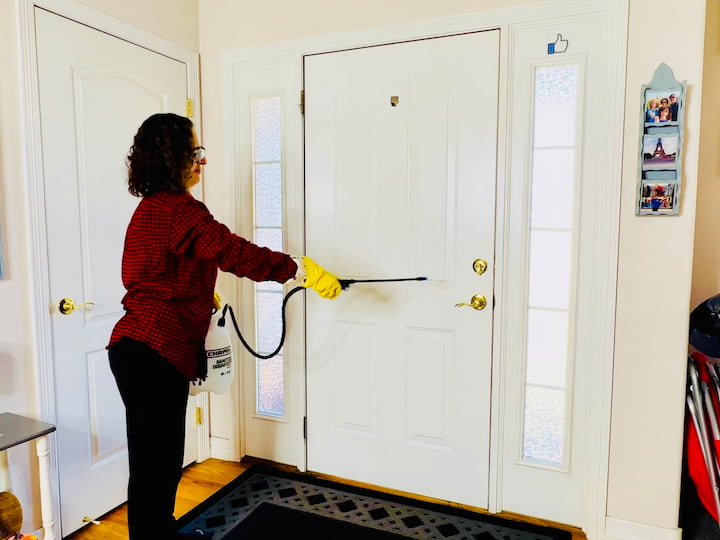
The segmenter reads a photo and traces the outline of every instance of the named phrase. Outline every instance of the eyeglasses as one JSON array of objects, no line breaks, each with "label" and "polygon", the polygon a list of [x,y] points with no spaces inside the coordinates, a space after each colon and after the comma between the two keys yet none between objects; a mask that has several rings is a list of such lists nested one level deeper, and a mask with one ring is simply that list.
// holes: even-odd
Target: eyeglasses
[{"label": "eyeglasses", "polygon": [[192,152],[192,158],[194,163],[198,163],[205,159],[205,149],[203,146],[199,146],[195,148],[194,148]]}]

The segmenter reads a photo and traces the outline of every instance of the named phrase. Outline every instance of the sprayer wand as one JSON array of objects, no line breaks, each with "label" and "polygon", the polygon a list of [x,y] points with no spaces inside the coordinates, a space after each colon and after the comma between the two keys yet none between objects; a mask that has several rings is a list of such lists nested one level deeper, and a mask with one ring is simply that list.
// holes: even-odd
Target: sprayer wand
[{"label": "sprayer wand", "polygon": [[423,281],[428,279],[424,276],[418,276],[420,277],[406,278],[400,278],[378,279],[338,279],[342,290],[348,288],[351,284],[358,283],[376,283],[391,282],[414,281]]},{"label": "sprayer wand", "polygon": [[[296,293],[306,289],[303,287],[299,286],[290,290],[284,297],[281,310],[282,316],[282,331],[278,346],[273,352],[264,355],[254,351],[244,338],[241,333],[234,313],[230,305],[226,304],[223,309],[221,318],[219,322],[219,326],[225,326],[225,320],[226,312],[229,312],[234,328],[241,342],[250,353],[257,358],[262,359],[272,358],[280,351],[284,343],[286,331],[286,306],[289,299]],[[424,281],[429,279],[423,275],[418,277],[407,278],[371,279],[338,279],[342,290],[347,289],[351,284],[360,283],[380,283],[391,282],[414,281]]]}]

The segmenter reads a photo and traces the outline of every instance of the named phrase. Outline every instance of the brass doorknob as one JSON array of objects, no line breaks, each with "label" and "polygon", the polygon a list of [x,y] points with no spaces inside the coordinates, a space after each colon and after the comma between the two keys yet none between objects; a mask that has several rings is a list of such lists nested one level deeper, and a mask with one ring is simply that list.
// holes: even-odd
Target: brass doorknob
[{"label": "brass doorknob", "polygon": [[476,310],[482,310],[486,307],[487,303],[485,296],[481,295],[474,295],[471,299],[470,303],[459,303],[455,304],[455,307],[469,306]]},{"label": "brass doorknob", "polygon": [[95,304],[92,302],[85,302],[80,304],[76,304],[72,298],[66,297],[59,301],[58,305],[58,309],[60,313],[64,315],[68,315],[87,306],[91,306]]}]

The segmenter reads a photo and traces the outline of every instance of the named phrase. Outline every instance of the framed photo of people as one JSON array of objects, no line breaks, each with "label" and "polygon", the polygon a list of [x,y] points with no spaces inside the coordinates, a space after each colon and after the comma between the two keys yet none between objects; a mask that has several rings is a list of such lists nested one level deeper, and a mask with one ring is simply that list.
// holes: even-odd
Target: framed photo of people
[{"label": "framed photo of people", "polygon": [[636,214],[642,216],[665,216],[678,214],[682,179],[682,160],[684,117],[684,105],[686,89],[686,81],[680,82],[675,79],[669,66],[663,63],[658,66],[650,83],[642,87],[641,101],[642,105],[638,168],[638,189]]}]

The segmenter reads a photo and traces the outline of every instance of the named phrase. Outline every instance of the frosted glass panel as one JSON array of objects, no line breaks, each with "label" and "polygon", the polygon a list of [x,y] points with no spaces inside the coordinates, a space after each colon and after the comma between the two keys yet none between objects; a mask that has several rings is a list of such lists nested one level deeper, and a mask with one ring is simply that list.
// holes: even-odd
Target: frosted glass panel
[{"label": "frosted glass panel", "polygon": [[259,282],[255,284],[256,291],[272,291],[278,293],[283,292],[283,285],[279,283],[272,281],[266,281],[262,282]]},{"label": "frosted glass panel", "polygon": [[528,313],[527,371],[526,383],[564,388],[566,379],[568,314],[564,311],[553,311],[530,309]]},{"label": "frosted glass panel", "polygon": [[[279,95],[252,99],[254,192],[255,200],[254,240],[256,244],[277,251],[283,251],[283,212],[282,115],[282,101]],[[282,331],[282,312],[283,288],[281,284],[274,282],[255,283],[256,303],[256,350],[261,354],[268,354],[274,351],[279,343]],[[273,416],[284,416],[284,362],[282,354],[269,359],[258,360],[256,364],[257,413]]]},{"label": "frosted glass panel", "polygon": [[267,354],[273,351],[277,347],[282,329],[282,314],[281,309],[283,296],[281,292],[257,290],[256,294],[257,304],[257,335],[258,345],[257,349],[260,354]]},{"label": "frosted glass panel", "polygon": [[580,115],[577,109],[578,69],[577,65],[539,66],[535,70],[531,185],[526,353],[524,428],[522,453],[525,461],[560,467],[565,461],[564,446],[568,434],[565,429],[566,405],[566,388],[572,357],[570,320],[574,262],[573,241],[576,232],[575,185],[576,128]]},{"label": "frosted glass panel", "polygon": [[260,246],[267,247],[275,251],[282,251],[283,245],[282,229],[278,228],[258,228],[255,233],[255,243]]},{"label": "frosted glass panel", "polygon": [[[535,72],[534,137],[534,147],[542,147],[575,146],[578,68],[574,65],[537,68]],[[599,103],[596,114],[602,114],[602,108]]]},{"label": "frosted glass panel", "polygon": [[564,429],[565,391],[540,387],[527,386],[526,393],[523,457],[526,460],[555,465],[559,465],[563,462],[564,440]]},{"label": "frosted glass panel", "polygon": [[256,227],[278,227],[282,226],[282,184],[281,163],[274,164],[259,164],[255,166],[255,213]]},{"label": "frosted glass panel", "polygon": [[571,265],[571,233],[567,231],[541,231],[531,231],[530,254],[530,267],[529,306],[534,307],[569,309],[569,300]]},{"label": "frosted glass panel", "polygon": [[274,416],[284,416],[284,360],[282,354],[269,359],[258,359],[256,364],[257,368],[258,385],[257,400],[257,413]]},{"label": "frosted glass panel", "polygon": [[573,207],[574,163],[575,149],[535,149],[533,156],[532,183],[531,224],[532,228],[563,228],[568,229],[572,227]]},{"label": "frosted glass panel", "polygon": [[281,161],[281,101],[279,97],[268,97],[253,100],[252,105],[254,136],[254,161],[258,162]]}]

